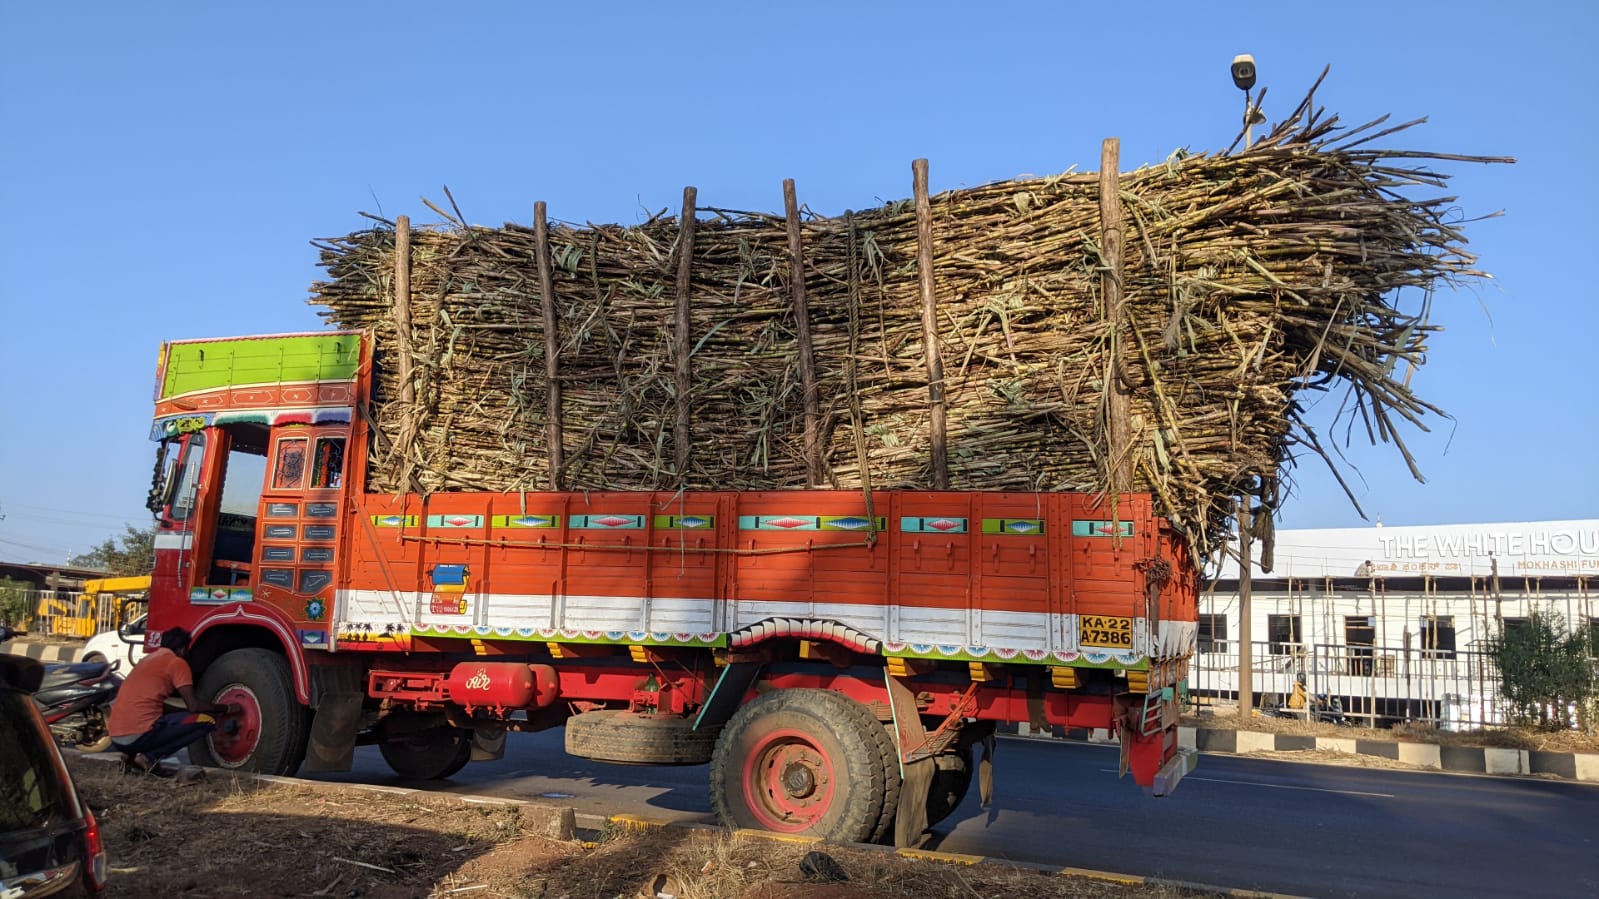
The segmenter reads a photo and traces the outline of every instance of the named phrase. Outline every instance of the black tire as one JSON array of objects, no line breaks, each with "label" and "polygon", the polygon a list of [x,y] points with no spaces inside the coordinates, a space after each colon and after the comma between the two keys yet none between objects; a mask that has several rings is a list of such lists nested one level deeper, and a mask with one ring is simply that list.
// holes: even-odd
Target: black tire
[{"label": "black tire", "polygon": [[73,745],[77,751],[85,753],[97,753],[109,751],[112,744],[112,739],[107,729],[107,717],[105,713],[109,706],[104,709],[98,707],[87,708],[81,713],[82,725],[78,730]]},{"label": "black tire", "polygon": [[882,722],[878,732],[880,736],[875,740],[883,766],[885,789],[884,806],[870,842],[881,844],[892,844],[895,836],[894,824],[898,813],[901,789],[903,784],[897,738],[893,731],[894,722]]},{"label": "black tire", "polygon": [[888,788],[881,744],[882,726],[865,707],[840,693],[815,689],[788,689],[771,691],[742,706],[721,732],[711,763],[711,797],[713,807],[724,825],[816,837],[832,842],[862,842],[870,840],[881,825]]},{"label": "black tire", "polygon": [[304,760],[309,730],[309,711],[298,703],[287,660],[280,654],[260,648],[244,648],[224,653],[203,671],[196,689],[202,703],[238,702],[249,706],[242,715],[219,719],[219,728],[189,746],[190,760],[199,765],[277,775],[294,775]]},{"label": "black tire", "polygon": [[624,710],[599,710],[576,715],[565,723],[565,749],[568,754],[597,761],[620,764],[673,765],[702,765],[712,759],[719,728],[694,730],[694,718],[669,715],[647,716]]},{"label": "black tire", "polygon": [[379,742],[379,749],[385,761],[395,773],[405,778],[421,780],[435,780],[448,778],[459,772],[470,761],[472,732],[444,725],[440,725],[393,735]]},{"label": "black tire", "polygon": [[78,661],[85,663],[105,663],[107,660],[105,656],[98,652],[94,652],[88,654]]},{"label": "black tire", "polygon": [[974,768],[970,746],[935,756],[935,773],[929,790],[927,813],[929,827],[935,825],[953,813],[963,800],[973,782]]}]

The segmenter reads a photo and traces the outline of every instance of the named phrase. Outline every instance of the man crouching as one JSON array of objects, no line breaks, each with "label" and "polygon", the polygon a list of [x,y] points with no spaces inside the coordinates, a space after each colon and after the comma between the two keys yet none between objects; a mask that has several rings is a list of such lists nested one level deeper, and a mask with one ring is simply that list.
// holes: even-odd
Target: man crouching
[{"label": "man crouching", "polygon": [[[215,715],[237,714],[240,710],[236,704],[210,705],[201,703],[194,690],[192,672],[186,659],[191,640],[189,632],[180,626],[162,632],[160,649],[141,659],[121,684],[108,724],[114,749],[122,753],[126,771],[163,775],[158,762],[208,734],[216,725]],[[166,700],[175,694],[183,701],[186,710],[166,712]]]}]

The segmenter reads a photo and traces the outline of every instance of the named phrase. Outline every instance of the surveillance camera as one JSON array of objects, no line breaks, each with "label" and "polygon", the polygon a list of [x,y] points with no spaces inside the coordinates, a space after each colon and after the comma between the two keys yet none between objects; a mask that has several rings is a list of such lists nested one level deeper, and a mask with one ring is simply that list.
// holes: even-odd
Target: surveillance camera
[{"label": "surveillance camera", "polygon": [[1248,54],[1240,54],[1235,57],[1231,65],[1231,75],[1236,86],[1241,90],[1249,91],[1256,84],[1256,69],[1255,62],[1252,56]]}]

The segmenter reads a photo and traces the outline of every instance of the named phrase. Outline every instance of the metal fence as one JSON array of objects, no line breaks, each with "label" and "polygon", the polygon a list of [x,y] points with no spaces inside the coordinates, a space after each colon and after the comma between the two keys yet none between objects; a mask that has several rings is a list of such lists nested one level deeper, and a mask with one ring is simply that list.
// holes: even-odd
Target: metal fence
[{"label": "metal fence", "polygon": [[[1303,674],[1307,693],[1336,700],[1343,715],[1358,722],[1373,725],[1414,722],[1449,730],[1509,725],[1508,709],[1499,692],[1500,675],[1491,657],[1481,649],[1445,650],[1325,644],[1284,644],[1252,641],[1252,678],[1257,708],[1285,707],[1298,677]],[[1234,640],[1196,654],[1189,687],[1198,702],[1237,701],[1239,657]]]},{"label": "metal fence", "polygon": [[38,635],[86,638],[116,628],[120,596],[116,594],[89,595],[76,592],[43,590],[22,590],[26,600],[26,611],[21,620],[12,624],[29,633]]}]

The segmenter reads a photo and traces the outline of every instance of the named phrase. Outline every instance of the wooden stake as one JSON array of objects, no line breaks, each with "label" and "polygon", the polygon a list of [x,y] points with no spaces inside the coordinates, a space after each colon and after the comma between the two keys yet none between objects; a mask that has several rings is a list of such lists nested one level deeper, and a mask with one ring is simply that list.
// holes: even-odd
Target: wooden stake
[{"label": "wooden stake", "polygon": [[849,302],[849,346],[845,361],[847,389],[849,398],[851,422],[868,526],[865,540],[870,545],[875,544],[876,534],[872,489],[871,472],[865,435],[858,374],[860,327],[861,289],[857,225],[852,211],[846,211],[844,217],[847,233],[847,259]]},{"label": "wooden stake", "polygon": [[819,436],[820,417],[804,271],[804,260],[795,179],[785,179],[783,184],[787,230],[791,269],[790,284],[797,336],[804,414],[804,450],[809,486],[821,486],[824,482],[824,470]]},{"label": "wooden stake", "polygon": [[414,401],[415,393],[412,375],[412,349],[410,295],[410,224],[408,215],[399,215],[396,219],[394,273],[394,319],[398,349],[398,372],[400,383],[400,399],[407,407]]},{"label": "wooden stake", "polygon": [[1125,313],[1122,291],[1123,248],[1125,239],[1122,208],[1119,193],[1119,138],[1104,139],[1099,177],[1099,201],[1101,221],[1101,244],[1105,266],[1101,279],[1104,302],[1104,317],[1109,326],[1107,427],[1108,433],[1107,480],[1111,494],[1121,494],[1130,491],[1132,457],[1129,431],[1130,405],[1129,391],[1124,376],[1124,362],[1121,345],[1125,328]]},{"label": "wooden stake", "polygon": [[918,266],[923,316],[924,349],[929,382],[931,488],[937,490],[947,489],[948,483],[944,379],[937,330],[936,302],[934,292],[933,258],[934,254],[930,202],[928,190],[928,159],[913,160],[913,185],[917,222]]},{"label": "wooden stake", "polygon": [[686,481],[688,474],[690,439],[688,395],[691,389],[690,296],[693,250],[696,220],[696,187],[690,186],[684,188],[682,213],[680,221],[678,268],[676,282],[676,298],[674,342],[676,360],[675,381],[676,418],[674,430],[676,473],[680,485]]},{"label": "wooden stake", "polygon": [[540,282],[546,376],[546,412],[549,465],[549,489],[557,491],[562,490],[564,460],[561,391],[558,375],[558,326],[553,290],[552,267],[546,217],[546,203],[538,200],[535,204],[535,238],[537,246],[537,265]]}]

